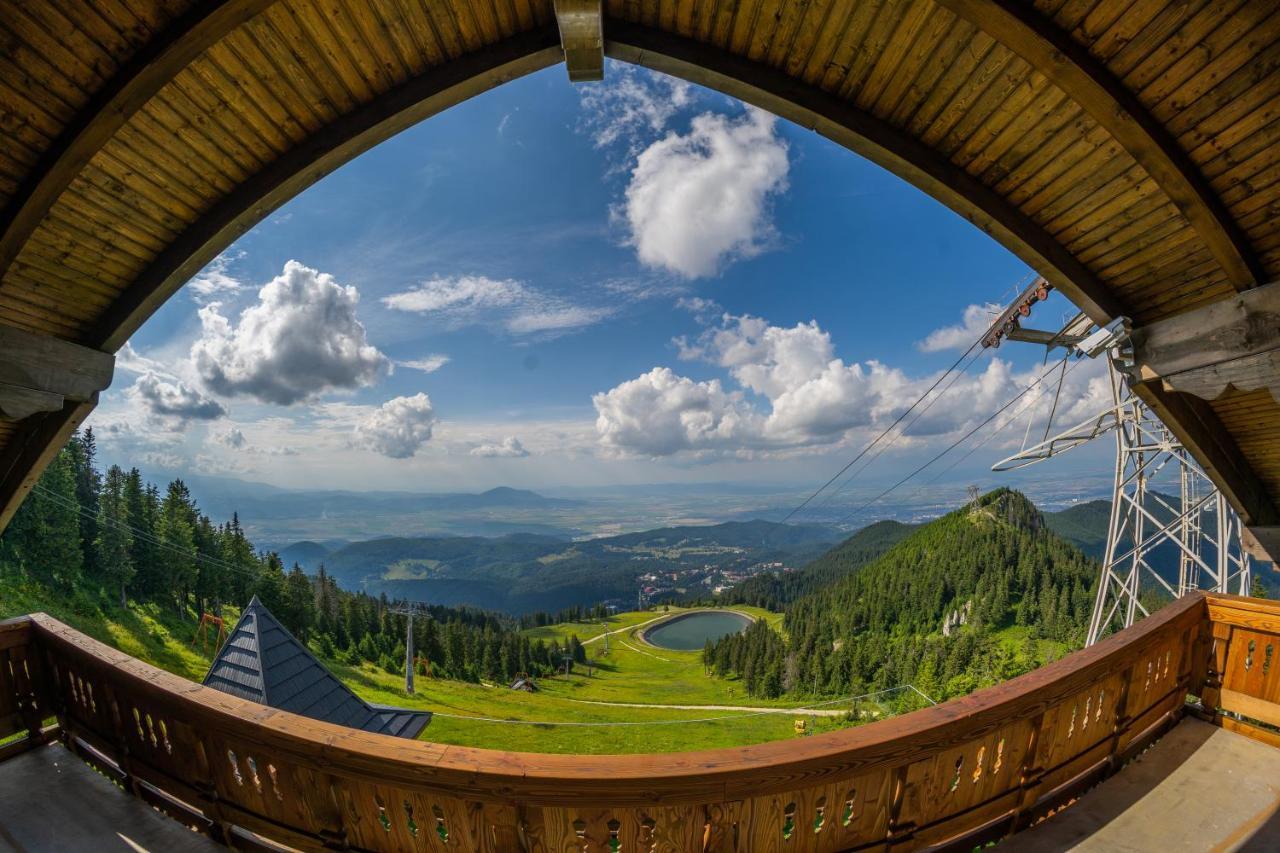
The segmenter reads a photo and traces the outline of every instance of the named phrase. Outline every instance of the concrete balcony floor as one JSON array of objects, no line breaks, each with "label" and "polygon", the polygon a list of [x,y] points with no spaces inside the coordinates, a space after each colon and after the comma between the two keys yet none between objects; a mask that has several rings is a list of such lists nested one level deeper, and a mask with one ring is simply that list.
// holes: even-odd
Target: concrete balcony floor
[{"label": "concrete balcony floor", "polygon": [[[1280,851],[1280,750],[1194,719],[1186,719],[1122,770],[1049,819],[999,845],[1002,851],[1150,851],[1154,853],[1189,851]],[[58,744],[33,750],[0,764],[0,851],[202,851],[218,849],[216,844],[130,796]]]}]

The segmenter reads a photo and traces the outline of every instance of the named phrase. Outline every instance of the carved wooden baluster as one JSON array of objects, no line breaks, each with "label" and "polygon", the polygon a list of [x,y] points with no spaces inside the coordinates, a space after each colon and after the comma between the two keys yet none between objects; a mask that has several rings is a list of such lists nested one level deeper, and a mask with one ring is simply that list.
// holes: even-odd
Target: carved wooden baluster
[{"label": "carved wooden baluster", "polygon": [[49,706],[46,698],[48,693],[38,655],[30,654],[28,646],[16,646],[8,651],[7,665],[11,670],[13,687],[19,698],[19,712],[24,726],[33,744],[43,743],[46,739],[43,729],[43,720]]},{"label": "carved wooden baluster", "polygon": [[1214,622],[1211,626],[1211,634],[1204,677],[1204,687],[1201,692],[1202,703],[1205,711],[1212,716],[1220,706],[1221,692],[1228,653],[1234,629],[1231,625]]},{"label": "carved wooden baluster", "polygon": [[194,742],[197,774],[193,785],[200,794],[200,809],[213,823],[213,830],[211,834],[215,841],[226,843],[230,836],[230,827],[221,805],[220,794],[215,782],[215,770],[209,756],[218,754],[206,736],[196,738]]},{"label": "carved wooden baluster", "polygon": [[856,811],[857,789],[852,787],[848,792],[845,800],[844,811],[841,817],[841,824],[846,827],[850,825],[856,816]]},{"label": "carved wooden baluster", "polygon": [[412,804],[408,799],[404,799],[403,804],[406,816],[406,827],[412,837],[417,838],[419,830],[419,828],[414,818],[414,809]]},{"label": "carved wooden baluster", "polygon": [[784,807],[783,818],[783,823],[781,829],[782,837],[784,841],[789,841],[794,833],[795,827],[795,815],[797,807],[793,800]]},{"label": "carved wooden baluster", "polygon": [[886,840],[891,848],[897,844],[910,841],[916,829],[915,821],[901,821],[901,815],[902,807],[906,796],[908,765],[902,765],[894,770],[891,783],[891,795],[887,817],[887,827]]},{"label": "carved wooden baluster", "polygon": [[[1026,749],[1019,773],[1018,789],[1020,794],[1009,823],[1009,831],[1006,838],[1023,828],[1024,816],[1038,800],[1045,770],[1041,756],[1042,730],[1044,723],[1044,714],[1040,713],[1032,720]],[[998,749],[997,765],[1000,764],[1003,747],[1003,739]]]},{"label": "carved wooden baluster", "polygon": [[138,785],[134,772],[132,751],[130,745],[131,721],[123,710],[129,706],[121,700],[125,698],[117,695],[115,685],[108,681],[104,685],[104,698],[111,713],[112,734],[117,754],[114,758],[125,776],[123,782],[134,796],[141,796],[141,790]]},{"label": "carved wooden baluster", "polygon": [[1106,775],[1110,775],[1119,769],[1120,757],[1118,753],[1120,741],[1130,726],[1133,719],[1128,710],[1131,687],[1137,675],[1133,665],[1124,670],[1121,680],[1121,684],[1116,703],[1116,707],[1107,761]]}]

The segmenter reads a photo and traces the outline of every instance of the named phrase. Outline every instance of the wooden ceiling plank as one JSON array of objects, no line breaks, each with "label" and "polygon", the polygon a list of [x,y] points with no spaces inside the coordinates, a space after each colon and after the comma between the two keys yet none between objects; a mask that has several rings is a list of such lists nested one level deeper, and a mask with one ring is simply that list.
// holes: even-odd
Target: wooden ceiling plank
[{"label": "wooden ceiling plank", "polygon": [[1094,150],[1075,163],[1052,182],[1021,205],[1022,209],[1053,232],[1060,217],[1075,215],[1097,221],[1103,220],[1095,211],[1102,203],[1095,204],[1093,210],[1074,207],[1109,188],[1111,193],[1104,197],[1104,201],[1123,191],[1123,186],[1114,183],[1114,179],[1127,175],[1137,166],[1139,174],[1137,181],[1146,180],[1146,173],[1129,158],[1117,144],[1111,143]]},{"label": "wooden ceiling plank", "polygon": [[940,4],[986,30],[1043,72],[1096,119],[1157,181],[1192,224],[1239,290],[1257,285],[1265,275],[1248,242],[1212,188],[1167,130],[1153,118],[1138,98],[1077,42],[1016,0],[937,0]]},{"label": "wooden ceiling plank", "polygon": [[[1280,43],[1280,5],[1270,17],[1231,41],[1220,54],[1214,57],[1188,79],[1184,81],[1151,108],[1152,115],[1176,136],[1179,130],[1173,123],[1178,116],[1203,101],[1208,101],[1208,106],[1199,108],[1210,115],[1222,107],[1221,101],[1213,97],[1215,93],[1231,89],[1231,82],[1236,81],[1242,71],[1245,78],[1251,77],[1259,83],[1265,82],[1267,74],[1275,69],[1274,50]],[[1264,49],[1268,44],[1272,47],[1271,55]],[[1142,97],[1150,102],[1145,91]]]},{"label": "wooden ceiling plank", "polygon": [[[980,94],[973,98],[965,113],[946,132],[937,143],[937,147],[953,160],[957,162],[956,153],[976,136],[982,139],[989,139],[995,136],[1013,116],[1029,102],[1036,92],[1028,82],[1034,70],[1016,55],[1010,54],[1010,58]],[[980,142],[974,147],[982,147]]]},{"label": "wooden ceiling plank", "polygon": [[906,130],[914,137],[919,138],[923,136],[965,87],[976,72],[983,68],[990,55],[996,48],[996,41],[979,29],[965,44],[963,48],[941,76],[934,81],[918,108],[904,123]]},{"label": "wooden ceiling plank", "polygon": [[918,67],[911,59],[921,38],[928,39],[933,35],[927,26],[931,18],[936,17],[938,10],[931,0],[909,0],[909,4],[901,15],[893,32],[888,38],[880,54],[871,65],[855,93],[855,101],[860,108],[881,114],[887,113],[889,109],[877,110],[876,106],[893,81],[902,79],[904,84]]},{"label": "wooden ceiling plank", "polygon": [[865,38],[886,0],[866,0],[854,3],[843,26],[842,30],[833,34],[834,41],[821,67],[817,69],[816,85],[821,89],[832,91],[840,87],[854,67]]},{"label": "wooden ceiling plank", "polygon": [[376,91],[371,85],[358,65],[354,55],[365,51],[355,49],[349,38],[350,32],[341,28],[336,21],[331,18],[328,10],[311,6],[294,7],[290,6],[290,10],[310,40],[305,44],[322,58],[327,66],[338,80],[353,105],[367,102],[373,98]]},{"label": "wooden ceiling plank", "polygon": [[[189,73],[205,84],[199,87],[217,97],[219,124],[226,130],[239,133],[243,139],[246,129],[258,142],[257,151],[268,152],[269,157],[277,156],[297,142],[284,130],[288,120],[286,116],[270,109],[273,99],[269,92],[252,77],[238,77],[230,73],[224,64],[227,55],[224,50],[219,58],[216,45],[199,61],[189,66]],[[228,124],[233,117],[239,127]]]},{"label": "wooden ceiling plank", "polygon": [[[409,21],[405,4],[396,0],[387,0],[387,14],[377,16],[373,22],[381,38],[393,47],[397,59],[400,73],[396,80],[397,85],[431,63],[425,50],[417,41],[417,34]],[[515,13],[512,9],[510,13],[514,17]]]},{"label": "wooden ceiling plank", "polygon": [[38,165],[0,214],[0,278],[47,212],[87,162],[123,124],[177,74],[209,46],[271,4],[275,0],[212,0],[194,5],[191,11],[170,25],[129,59],[74,117],[44,153]]},{"label": "wooden ceiling plank", "polygon": [[1042,117],[1055,101],[1047,96],[1054,88],[1041,73],[1031,69],[1014,90],[988,113],[985,121],[977,126],[966,126],[963,131],[964,137],[960,144],[950,150],[951,159],[972,174],[979,174]]},{"label": "wooden ceiling plank", "polygon": [[1002,140],[1003,148],[984,152],[992,160],[984,166],[982,156],[965,168],[990,186],[999,186],[1011,180],[1017,180],[1013,176],[1028,171],[1030,163],[1064,135],[1079,131],[1074,126],[1080,117],[1080,109],[1057,87],[1045,81],[1047,103],[1039,104],[1014,126],[1008,139]]},{"label": "wooden ceiling plank", "polygon": [[[804,21],[811,19],[816,7],[820,5],[819,0],[801,0],[801,2],[787,3],[782,6],[781,15],[770,40],[764,61],[775,67],[782,67],[797,53],[796,45],[802,34]],[[678,25],[675,31],[684,36],[692,36],[692,28]],[[691,5],[688,1],[681,5],[686,8]],[[811,38],[813,30],[808,30]]]},{"label": "wooden ceiling plank", "polygon": [[948,36],[954,28],[955,19],[950,13],[935,6],[931,0],[921,0],[932,9],[926,23],[893,73],[889,75],[869,110],[881,116],[894,116],[920,76],[926,71],[932,57],[938,52],[945,52],[948,44]]},{"label": "wooden ceiling plank", "polygon": [[906,0],[882,0],[879,10],[868,29],[861,45],[855,53],[848,72],[835,91],[840,97],[856,102],[866,81],[878,62],[885,57],[892,37],[905,13],[909,11]]},{"label": "wooden ceiling plank", "polygon": [[330,7],[330,22],[338,32],[347,34],[349,55],[372,93],[385,91],[408,76],[408,70],[398,60],[392,61],[396,56],[395,49],[379,30],[377,22],[371,20],[372,7],[367,0],[351,3],[335,0]]},{"label": "wooden ceiling plank", "polygon": [[1280,48],[1280,38],[1257,53],[1251,62],[1241,67],[1208,90],[1204,94],[1169,117],[1166,125],[1198,163],[1205,158],[1197,156],[1197,147],[1231,127],[1243,118],[1258,109],[1269,105],[1275,106],[1280,93]]},{"label": "wooden ceiling plank", "polygon": [[337,117],[340,113],[328,90],[321,85],[302,59],[287,48],[287,42],[276,22],[281,19],[287,24],[291,19],[274,8],[248,25],[243,31],[245,38],[237,50],[242,61],[251,67],[273,68],[293,96],[284,98],[291,113],[310,133]]},{"label": "wooden ceiling plank", "polygon": [[1098,228],[1098,223],[1106,223],[1111,228],[1118,228],[1149,210],[1142,204],[1152,198],[1167,201],[1157,186],[1140,166],[1132,164],[1128,170],[1114,177],[1087,197],[1079,200],[1074,207],[1062,211],[1060,216],[1045,220],[1045,227],[1058,241],[1068,244],[1078,237]]},{"label": "wooden ceiling plank", "polygon": [[271,159],[268,151],[259,146],[252,145],[249,140],[223,124],[220,115],[223,111],[217,102],[210,99],[193,72],[188,69],[172,81],[148,106],[153,115],[169,125],[172,131],[182,136],[204,163],[216,167],[234,183],[240,183]]},{"label": "wooden ceiling plank", "polygon": [[1165,77],[1175,82],[1188,73],[1188,69],[1212,52],[1208,44],[1226,19],[1239,17],[1241,10],[1263,5],[1250,0],[1217,0],[1199,9],[1179,26],[1160,46],[1126,73],[1117,75],[1131,91],[1142,93],[1152,91],[1151,104],[1159,100],[1161,88],[1171,85]]},{"label": "wooden ceiling plank", "polygon": [[175,152],[151,148],[139,135],[126,128],[97,154],[84,173],[95,170],[114,176],[134,176],[151,188],[143,191],[161,194],[194,213],[204,207],[208,199],[217,195],[216,188],[200,179]]},{"label": "wooden ceiling plank", "polygon": [[1119,151],[1120,146],[1088,116],[1080,114],[1058,134],[1048,140],[1041,151],[1037,151],[997,184],[997,190],[1021,207],[1029,199],[1038,195],[1071,168],[1104,146],[1110,144],[1113,151]]},{"label": "wooden ceiling plank", "polygon": [[[291,88],[290,82],[285,80],[274,63],[264,61],[261,65],[251,66],[247,64],[241,52],[249,49],[250,39],[229,37],[211,49],[207,55],[211,67],[215,68],[238,94],[239,100],[250,104],[260,117],[263,124],[271,126],[284,150],[302,141],[310,130],[290,109],[286,94]],[[234,42],[240,42],[238,49]],[[259,134],[265,129],[260,127]]]}]

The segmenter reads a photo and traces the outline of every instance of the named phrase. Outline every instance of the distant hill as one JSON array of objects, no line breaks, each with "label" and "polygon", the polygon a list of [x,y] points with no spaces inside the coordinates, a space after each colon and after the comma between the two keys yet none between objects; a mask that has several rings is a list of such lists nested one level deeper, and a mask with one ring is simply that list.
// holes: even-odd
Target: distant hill
[{"label": "distant hill", "polygon": [[779,574],[771,573],[757,575],[744,581],[725,593],[721,598],[727,603],[749,604],[777,611],[792,601],[813,592],[854,571],[878,557],[909,534],[917,526],[885,519],[863,528],[835,547],[797,571]]},{"label": "distant hill", "polygon": [[450,605],[464,604],[516,613],[594,604],[606,600],[634,600],[641,574],[711,566],[740,567],[777,560],[801,565],[826,551],[841,535],[833,528],[816,525],[787,525],[757,520],[700,526],[670,527],[574,542],[559,536],[521,533],[495,537],[464,536],[392,537],[354,543],[322,555],[326,569],[343,587]]},{"label": "distant hill", "polygon": [[1104,556],[1111,506],[1111,501],[1099,499],[1078,504],[1060,511],[1043,513],[1047,527],[1061,537],[1070,541],[1087,554],[1099,560]]},{"label": "distant hill", "polygon": [[294,543],[280,550],[279,555],[283,564],[290,567],[296,563],[309,573],[315,573],[331,549],[320,543],[307,540]]},{"label": "distant hill", "polygon": [[235,511],[242,518],[258,521],[288,518],[338,516],[353,514],[470,511],[488,509],[554,509],[582,506],[582,501],[544,496],[532,491],[501,486],[481,493],[417,493],[413,492],[286,489],[227,478],[196,476],[183,476],[203,511],[216,516],[229,516]]}]

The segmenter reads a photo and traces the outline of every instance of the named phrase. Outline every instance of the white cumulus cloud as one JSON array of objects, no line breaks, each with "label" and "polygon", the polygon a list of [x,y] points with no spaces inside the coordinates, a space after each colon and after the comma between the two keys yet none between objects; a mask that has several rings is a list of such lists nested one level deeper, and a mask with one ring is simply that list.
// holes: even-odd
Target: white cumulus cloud
[{"label": "white cumulus cloud", "polygon": [[391,458],[402,459],[414,456],[418,450],[430,440],[437,419],[429,397],[422,392],[410,397],[396,397],[360,418],[355,425],[353,442],[356,446],[376,452]]},{"label": "white cumulus cloud", "polygon": [[593,396],[592,402],[597,412],[596,429],[600,442],[606,450],[623,455],[665,456],[686,450],[732,449],[747,443],[760,431],[758,419],[740,393],[725,391],[718,380],[699,382],[676,374],[667,367],[656,367],[647,373]]},{"label": "white cumulus cloud", "polygon": [[219,302],[207,305],[199,310],[203,333],[190,352],[196,370],[208,389],[225,396],[245,395],[267,403],[290,405],[331,390],[358,388],[370,384],[387,370],[390,361],[367,340],[365,328],[356,316],[359,294],[355,287],[341,285],[330,276],[292,260],[286,263],[282,272],[260,289],[258,303],[242,311],[236,323],[222,314]]},{"label": "white cumulus cloud", "polygon": [[[1018,374],[1009,362],[993,358],[979,373],[955,376],[930,393],[939,373],[916,376],[876,360],[848,363],[837,357],[829,334],[814,322],[778,327],[758,317],[723,314],[693,341],[677,339],[681,359],[701,361],[724,369],[737,388],[722,386],[719,380],[694,381],[663,366],[594,396],[597,439],[606,452],[619,455],[665,456],[687,451],[712,451],[723,454],[772,452],[835,444],[853,437],[864,442],[885,429],[917,399],[925,400],[894,432],[905,436],[905,443],[928,441],[973,427],[1040,375],[1040,367]],[[1096,410],[1106,390],[1094,370],[1070,376],[1063,390],[1055,423]],[[1027,417],[1047,408],[1055,387],[1056,375],[1025,397]]]},{"label": "white cumulus cloud", "polygon": [[523,458],[529,456],[529,453],[515,436],[507,436],[499,443],[489,443],[478,445],[470,450],[470,456],[492,458]]},{"label": "white cumulus cloud", "polygon": [[773,116],[751,107],[738,119],[708,112],[693,118],[688,134],[670,133],[648,146],[636,159],[621,211],[640,261],[647,266],[663,269],[687,278],[712,276],[729,260],[754,256],[765,249],[774,236],[770,207],[771,198],[786,189],[789,166],[787,144],[777,135]]}]

